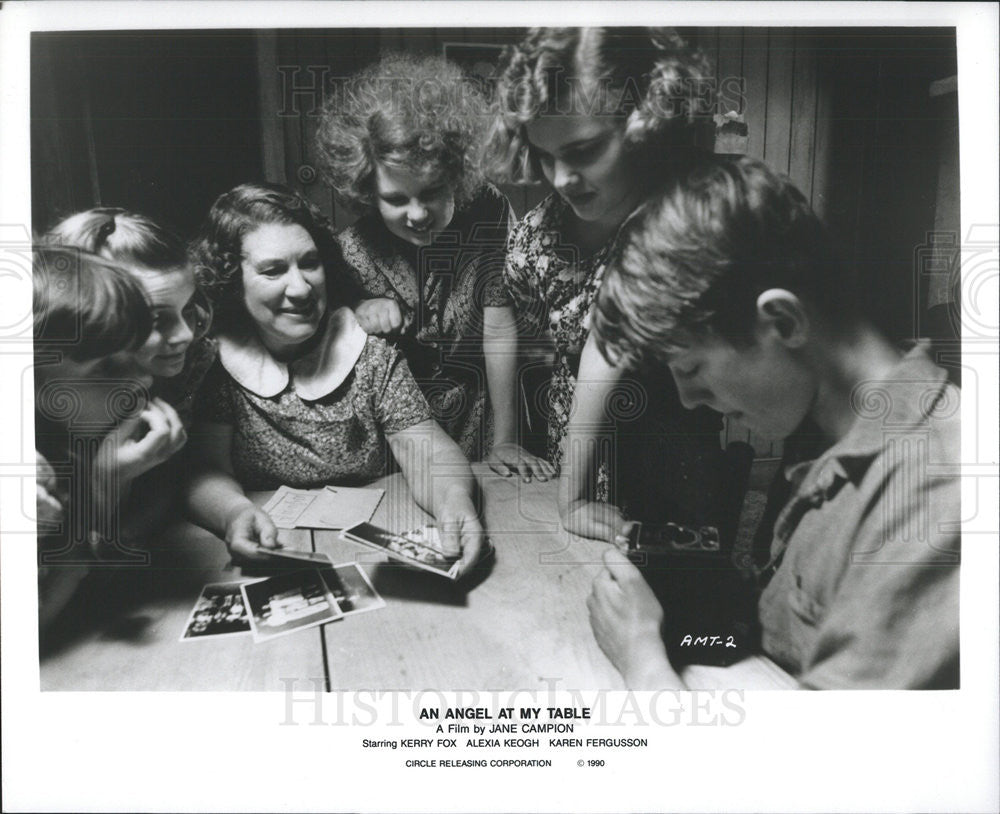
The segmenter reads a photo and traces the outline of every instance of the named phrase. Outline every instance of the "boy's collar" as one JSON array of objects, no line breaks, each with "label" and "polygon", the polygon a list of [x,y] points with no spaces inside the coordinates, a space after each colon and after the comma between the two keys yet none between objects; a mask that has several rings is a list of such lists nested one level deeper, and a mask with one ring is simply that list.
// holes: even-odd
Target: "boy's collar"
[{"label": "boy's collar", "polygon": [[352,371],[365,346],[367,335],[358,323],[352,310],[343,306],[326,317],[323,337],[310,352],[290,363],[281,362],[272,356],[253,329],[219,334],[219,358],[224,368],[240,386],[264,398],[271,398],[283,392],[290,383],[298,396],[307,401],[315,401],[324,397],[338,388]]},{"label": "boy's collar", "polygon": [[[934,364],[928,355],[929,342],[920,341],[905,355],[887,377],[881,380],[864,382],[856,387],[852,396],[852,406],[856,416],[848,434],[816,459],[801,462],[786,468],[785,476],[793,483],[802,483],[807,473],[819,461],[827,460],[838,462],[833,471],[847,478],[852,472],[863,471],[885,445],[888,436],[917,428],[935,411],[944,418],[942,410],[957,409],[957,389],[952,394],[947,387],[947,375],[945,370]],[[950,398],[955,398],[955,404],[945,403]]]}]

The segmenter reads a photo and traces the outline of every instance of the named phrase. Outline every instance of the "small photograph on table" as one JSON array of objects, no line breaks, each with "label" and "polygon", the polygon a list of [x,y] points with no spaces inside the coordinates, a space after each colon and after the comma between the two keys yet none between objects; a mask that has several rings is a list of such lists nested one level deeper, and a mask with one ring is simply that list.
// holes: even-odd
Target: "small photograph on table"
[{"label": "small photograph on table", "polygon": [[209,584],[204,587],[188,619],[180,640],[184,641],[247,634],[251,632],[250,623],[241,589],[242,582]]},{"label": "small photograph on table", "polygon": [[320,570],[320,574],[344,615],[355,614],[377,609],[385,606],[385,602],[375,590],[363,569],[354,562]]},{"label": "small photograph on table", "polygon": [[243,585],[242,592],[249,612],[251,629],[256,643],[342,618],[342,614],[333,595],[316,568],[278,575],[268,579]]}]

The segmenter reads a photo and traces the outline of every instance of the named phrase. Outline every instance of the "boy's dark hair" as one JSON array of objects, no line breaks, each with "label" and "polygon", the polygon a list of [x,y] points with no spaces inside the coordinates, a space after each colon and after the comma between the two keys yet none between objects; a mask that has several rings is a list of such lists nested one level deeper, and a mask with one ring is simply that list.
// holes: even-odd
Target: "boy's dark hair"
[{"label": "boy's dark hair", "polygon": [[56,350],[61,351],[74,361],[83,362],[140,347],[152,331],[153,317],[141,285],[126,271],[93,254],[75,248],[46,246],[33,249],[33,333],[36,353]]},{"label": "boy's dark hair", "polygon": [[801,193],[788,178],[777,174],[759,160],[708,156],[690,165],[646,201],[623,227],[597,299],[593,324],[598,345],[607,360],[639,366],[662,363],[692,337],[711,332],[738,346],[752,343],[758,295],[771,288],[783,288],[798,296],[819,314],[840,325],[856,316],[850,276],[836,257],[830,236]]}]

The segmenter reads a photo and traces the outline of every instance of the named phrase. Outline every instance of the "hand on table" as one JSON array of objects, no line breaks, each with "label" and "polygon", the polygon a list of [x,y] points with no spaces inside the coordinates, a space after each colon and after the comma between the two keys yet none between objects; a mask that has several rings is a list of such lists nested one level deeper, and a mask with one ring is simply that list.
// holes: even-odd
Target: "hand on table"
[{"label": "hand on table", "polygon": [[277,528],[266,512],[250,503],[235,508],[226,520],[225,537],[226,544],[234,558],[252,561],[259,561],[267,558],[261,553],[261,549],[277,549],[282,547],[277,539]]},{"label": "hand on table", "polygon": [[595,578],[590,596],[587,603],[595,639],[607,657],[622,675],[629,689],[684,688],[683,683],[669,664],[660,631],[663,620],[663,609],[637,567],[614,547],[604,553],[604,568]]},{"label": "hand on table", "polygon": [[487,543],[483,528],[470,496],[464,492],[456,490],[447,497],[436,519],[440,530],[443,550],[450,556],[461,555],[457,576],[462,577],[478,561]]},{"label": "hand on table", "polygon": [[101,453],[98,459],[98,466],[116,465],[120,479],[131,480],[169,459],[185,445],[187,436],[181,420],[174,408],[161,398],[154,398],[139,415],[125,420],[107,435],[101,445]]},{"label": "hand on table", "polygon": [[614,543],[620,546],[627,544],[627,533],[629,525],[625,520],[620,509],[612,504],[595,501],[577,500],[566,506],[560,506],[560,518],[565,530],[583,537]]},{"label": "hand on table", "polygon": [[555,466],[545,459],[533,455],[516,443],[504,443],[495,445],[485,460],[492,471],[505,477],[518,474],[525,483],[530,482],[533,476],[539,480],[544,482],[555,476],[556,472]]},{"label": "hand on table", "polygon": [[362,301],[355,310],[356,319],[366,333],[370,335],[389,335],[397,332],[402,328],[403,318],[400,308],[397,302],[389,298],[381,297]]}]

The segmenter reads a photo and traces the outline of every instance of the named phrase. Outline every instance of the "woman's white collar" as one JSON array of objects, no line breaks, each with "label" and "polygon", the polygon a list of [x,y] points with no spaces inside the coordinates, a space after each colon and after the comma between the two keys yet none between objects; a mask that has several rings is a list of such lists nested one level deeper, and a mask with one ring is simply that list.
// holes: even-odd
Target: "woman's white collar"
[{"label": "woman's white collar", "polygon": [[312,401],[320,399],[337,389],[346,379],[356,364],[365,346],[367,335],[358,323],[352,310],[344,306],[328,316],[323,338],[308,354],[287,364],[274,358],[262,343],[256,331],[251,328],[243,332],[231,332],[219,335],[219,356],[224,368],[238,384],[262,397],[269,398],[276,396],[286,389],[291,379],[293,389],[303,400]]}]

